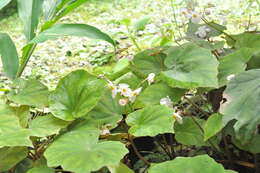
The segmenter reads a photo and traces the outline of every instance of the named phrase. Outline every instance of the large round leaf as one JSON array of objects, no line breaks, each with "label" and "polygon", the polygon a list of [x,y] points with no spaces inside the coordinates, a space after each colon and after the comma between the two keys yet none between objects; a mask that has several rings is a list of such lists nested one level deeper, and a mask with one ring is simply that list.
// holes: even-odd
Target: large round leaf
[{"label": "large round leaf", "polygon": [[19,162],[25,158],[26,158],[28,153],[28,149],[25,147],[13,147],[7,148],[9,147],[5,147],[0,149],[0,171],[7,171],[13,167]]},{"label": "large round leaf", "polygon": [[212,115],[207,119],[207,120],[204,126],[204,139],[205,141],[217,134],[223,127],[224,127],[222,121],[223,116],[220,114],[216,113]]},{"label": "large round leaf", "polygon": [[[227,100],[222,106],[221,104],[220,112],[224,115],[223,119],[224,125],[231,120],[236,119],[237,121],[234,128],[239,138],[245,135],[245,139],[249,139],[252,133],[260,122],[260,106],[258,106],[260,102],[260,86],[259,88],[260,80],[260,69],[256,69],[254,70],[250,70],[239,74],[227,84],[227,88],[224,92],[224,96]],[[238,132],[242,127],[245,129],[246,133],[242,134]]]},{"label": "large round leaf", "polygon": [[135,136],[155,136],[159,134],[168,133],[174,133],[173,129],[174,119],[172,116],[173,114],[173,110],[167,107],[159,105],[155,105],[157,106],[149,106],[142,109],[134,112],[128,115],[126,122],[131,128],[129,129],[129,133]]},{"label": "large round leaf", "polygon": [[91,171],[95,171],[105,166],[114,165],[118,164],[120,161],[128,151],[123,144],[119,142],[113,141],[98,142],[99,132],[96,128],[86,127],[81,127],[66,133],[56,140],[54,142],[46,151],[44,154],[47,159],[48,165],[50,167],[55,167],[61,165],[63,169],[77,173],[90,173]]},{"label": "large round leaf", "polygon": [[186,44],[181,47],[173,47],[168,50],[167,56],[165,60],[165,64],[169,70],[161,73],[161,79],[166,82],[172,87],[185,88],[210,87],[218,87],[217,73],[218,75],[218,62],[215,57],[211,54],[210,50],[205,49],[197,46],[193,44]]},{"label": "large round leaf", "polygon": [[55,91],[50,95],[49,99],[50,105],[50,109],[54,116],[64,120],[70,121],[85,115],[95,107],[102,95],[104,90],[104,85],[105,85],[103,80],[99,79],[94,76],[83,70],[78,70],[71,73],[62,79],[60,81]]},{"label": "large round leaf", "polygon": [[[183,119],[183,123],[181,124],[176,123],[174,127],[175,135],[176,140],[180,143],[185,144],[183,145],[188,145],[203,146],[207,145],[204,141],[204,135],[202,131],[199,127],[193,120],[191,117],[187,117]],[[205,120],[199,119],[194,117],[194,120],[201,125],[202,128]]]},{"label": "large round leaf", "polygon": [[167,85],[168,84],[163,83],[159,83],[157,84],[156,84],[149,86],[138,96],[134,106],[137,108],[140,108],[151,105],[159,105],[161,99],[168,96],[170,97],[172,101],[177,102],[179,101],[184,94],[186,90],[181,89],[177,88],[172,88]]},{"label": "large round leaf", "polygon": [[44,166],[40,167],[35,167],[27,171],[27,173],[55,173],[55,170],[53,168],[49,168]]},{"label": "large round leaf", "polygon": [[30,128],[32,132],[32,136],[43,137],[59,133],[60,129],[65,128],[69,123],[69,122],[61,120],[57,118],[50,114],[49,115],[43,116],[38,116],[30,122],[29,127]]},{"label": "large round leaf", "polygon": [[153,166],[149,169],[148,173],[226,173],[226,171],[222,165],[216,162],[212,158],[207,155],[199,155],[201,156],[191,157],[177,157],[176,159],[157,164],[151,165]]},{"label": "large round leaf", "polygon": [[47,87],[38,81],[36,80],[31,80],[17,79],[16,81],[15,79],[14,85],[16,88],[8,94],[8,99],[14,102],[22,105],[26,105],[40,107],[40,108],[48,106],[48,100],[49,92]]}]

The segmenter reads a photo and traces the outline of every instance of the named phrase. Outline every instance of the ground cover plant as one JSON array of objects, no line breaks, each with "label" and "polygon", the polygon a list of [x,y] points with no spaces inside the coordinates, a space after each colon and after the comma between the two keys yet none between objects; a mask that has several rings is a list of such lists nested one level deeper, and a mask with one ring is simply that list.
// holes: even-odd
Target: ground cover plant
[{"label": "ground cover plant", "polygon": [[[257,28],[250,30],[250,20],[245,31],[233,34],[227,31],[227,26],[218,23],[209,16],[208,8],[198,12],[195,1],[187,1],[184,8],[177,9],[177,1],[170,1],[172,16],[171,25],[166,25],[160,29],[160,35],[140,40],[145,29],[150,26],[152,20],[148,15],[134,22],[129,16],[113,22],[125,27],[125,31],[116,33],[125,35],[121,40],[128,39],[133,51],[128,54],[122,54],[125,48],[120,48],[120,42],[101,30],[89,24],[65,23],[62,19],[88,0],[47,0],[43,1],[29,0],[18,0],[18,12],[23,24],[26,41],[19,52],[10,36],[6,33],[0,33],[0,52],[3,72],[10,82],[4,84],[0,90],[0,173],[42,173],[67,172],[80,173],[97,172],[126,173],[136,172],[159,173],[211,173],[260,172],[259,124],[260,60],[260,34]],[[106,42],[107,51],[91,61],[93,66],[74,70],[60,78],[55,87],[46,86],[39,77],[23,75],[39,45],[47,41],[58,39],[65,36],[85,37]],[[9,4],[11,0],[1,0],[0,9]],[[250,1],[251,4],[259,5],[259,1]],[[178,17],[184,19],[178,23]],[[70,57],[71,51],[65,52]],[[38,68],[35,63],[33,68]]]}]

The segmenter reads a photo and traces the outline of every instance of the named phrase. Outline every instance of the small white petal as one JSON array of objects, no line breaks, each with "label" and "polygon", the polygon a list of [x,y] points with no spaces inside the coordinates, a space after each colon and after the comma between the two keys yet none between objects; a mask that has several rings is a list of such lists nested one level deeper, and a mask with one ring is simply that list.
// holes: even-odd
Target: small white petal
[{"label": "small white petal", "polygon": [[102,129],[101,131],[101,135],[106,135],[110,134],[110,133],[109,129]]},{"label": "small white petal", "polygon": [[199,23],[201,21],[201,17],[199,13],[193,11],[192,13],[191,11],[191,19],[192,23]]},{"label": "small white petal", "polygon": [[154,82],[155,74],[154,73],[150,73],[147,78],[148,84],[150,85],[152,85],[150,84]]},{"label": "small white petal", "polygon": [[167,97],[165,97],[161,99],[160,100],[160,104],[163,105],[168,106],[166,107],[172,108],[173,107],[173,103],[169,97],[168,95]]},{"label": "small white petal", "polygon": [[174,113],[173,116],[176,121],[180,124],[184,123],[183,122],[183,120],[180,114],[181,113],[176,112],[178,113]]},{"label": "small white petal", "polygon": [[124,106],[128,103],[128,99],[124,98],[119,100],[119,104],[122,106]]},{"label": "small white petal", "polygon": [[231,80],[236,76],[233,74],[230,75],[226,77],[228,78],[226,78],[229,82]]}]

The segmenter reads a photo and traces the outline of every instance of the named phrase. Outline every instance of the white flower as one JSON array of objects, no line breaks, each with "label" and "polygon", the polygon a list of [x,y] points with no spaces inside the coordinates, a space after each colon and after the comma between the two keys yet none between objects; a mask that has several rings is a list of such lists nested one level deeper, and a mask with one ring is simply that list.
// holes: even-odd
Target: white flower
[{"label": "white flower", "polygon": [[102,129],[101,131],[101,135],[106,135],[110,134],[110,133],[109,129]]},{"label": "white flower", "polygon": [[201,21],[201,17],[200,14],[194,11],[192,11],[190,15],[191,22],[194,23],[198,23]]},{"label": "white flower", "polygon": [[109,80],[108,86],[110,90],[111,88],[112,93],[112,97],[115,98],[118,92],[118,87],[110,81]]},{"label": "white flower", "polygon": [[161,99],[160,100],[160,104],[163,105],[168,106],[166,107],[172,108],[173,107],[173,103],[169,97],[168,95],[167,97],[165,97]]},{"label": "white flower", "polygon": [[183,120],[179,112],[173,114],[173,118],[180,124],[184,123],[183,122]]},{"label": "white flower", "polygon": [[150,84],[154,82],[155,74],[154,73],[150,73],[147,78],[148,84],[150,85],[152,85]]},{"label": "white flower", "polygon": [[180,11],[181,14],[188,18],[190,18],[190,11],[186,8],[181,8]]},{"label": "white flower", "polygon": [[119,84],[118,86],[118,89],[121,94],[122,95],[126,97],[131,97],[132,91],[129,87],[129,85],[127,84],[121,83],[123,84]]},{"label": "white flower", "polygon": [[228,78],[226,78],[229,82],[231,80],[236,76],[233,74],[230,75],[226,77]]},{"label": "white flower", "polygon": [[210,33],[210,29],[209,28],[205,26],[200,26],[202,27],[199,27],[197,31],[194,33],[200,38],[206,38],[206,37],[208,33],[209,31]]},{"label": "white flower", "polygon": [[132,92],[130,97],[129,98],[130,102],[132,102],[133,103],[138,95],[139,95],[142,89],[142,87],[141,87],[137,89]]},{"label": "white flower", "polygon": [[121,98],[123,99],[119,99],[119,103],[121,106],[125,106],[128,102],[128,99],[126,98]]}]

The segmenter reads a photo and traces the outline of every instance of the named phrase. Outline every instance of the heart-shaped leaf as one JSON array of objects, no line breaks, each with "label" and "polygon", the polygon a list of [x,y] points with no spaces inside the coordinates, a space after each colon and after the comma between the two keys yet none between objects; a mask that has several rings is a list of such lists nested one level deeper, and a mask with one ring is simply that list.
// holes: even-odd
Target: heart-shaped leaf
[{"label": "heart-shaped leaf", "polygon": [[[114,165],[119,164],[120,161],[128,151],[122,143],[114,141],[110,141],[98,142],[99,130],[90,126],[86,127],[81,127],[68,132],[56,140],[54,142],[46,151],[44,154],[47,159],[48,166],[55,167],[61,165],[63,169],[77,173],[89,173],[92,171],[96,171],[101,168],[105,166]],[[110,152],[115,151],[117,152]]]},{"label": "heart-shaped leaf", "polygon": [[218,71],[218,62],[215,57],[211,54],[210,50],[205,49],[197,46],[193,44],[186,44],[181,47],[173,47],[167,50],[168,54],[165,60],[165,64],[170,70],[161,73],[161,79],[166,82],[173,87],[184,88],[191,89],[189,88],[206,87],[217,87],[218,85],[217,77]]},{"label": "heart-shaped leaf", "polygon": [[138,110],[128,115],[127,120],[126,118],[126,123],[130,126],[129,133],[135,136],[155,136],[159,134],[168,133],[174,133],[173,129],[174,119],[172,116],[173,114],[173,110],[167,107],[161,105],[157,105],[155,106],[149,106],[144,108],[140,110]]},{"label": "heart-shaped leaf", "polygon": [[71,121],[77,118],[84,116],[95,107],[98,102],[103,94],[104,90],[105,82],[102,80],[94,76],[83,70],[78,70],[71,73],[62,79],[60,81],[57,87],[53,93],[49,97],[50,109],[54,116],[67,121]]}]

